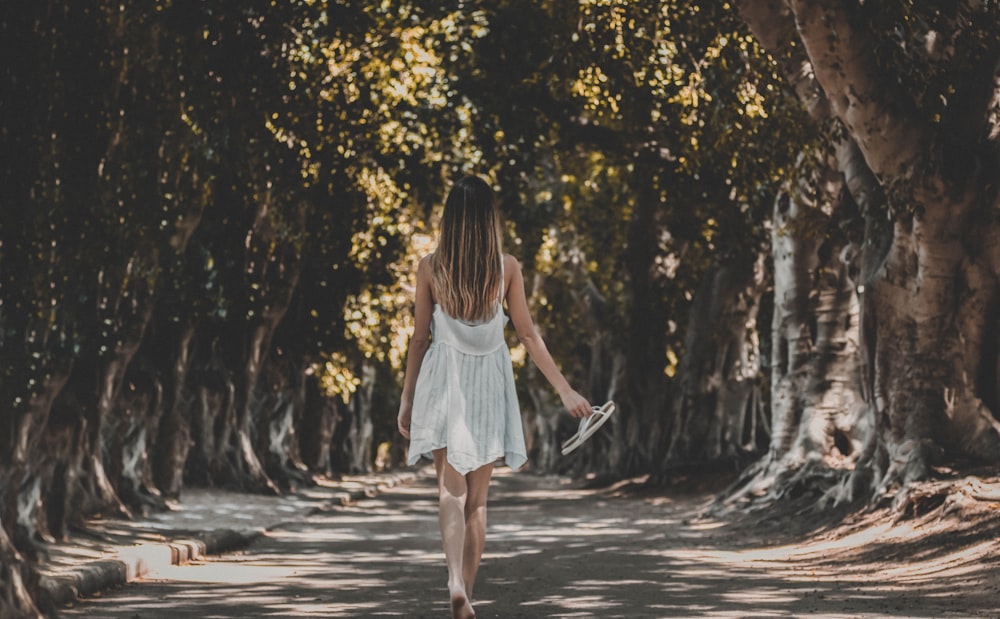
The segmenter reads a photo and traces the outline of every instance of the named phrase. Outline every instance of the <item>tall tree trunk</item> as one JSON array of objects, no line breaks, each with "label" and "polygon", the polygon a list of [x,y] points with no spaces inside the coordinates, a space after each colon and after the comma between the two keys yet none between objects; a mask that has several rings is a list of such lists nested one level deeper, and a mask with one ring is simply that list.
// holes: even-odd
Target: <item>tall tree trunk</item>
[{"label": "tall tree trunk", "polygon": [[304,396],[303,411],[299,427],[300,447],[303,461],[309,470],[318,475],[330,475],[334,472],[332,452],[334,434],[341,416],[340,409],[343,405],[339,399],[325,396],[320,388],[318,379],[313,375],[307,375],[304,381]]},{"label": "tall tree trunk", "polygon": [[185,464],[191,445],[191,432],[188,418],[194,405],[193,392],[187,388],[192,355],[192,347],[196,332],[195,324],[190,321],[178,324],[164,316],[157,321],[146,343],[151,363],[157,363],[158,388],[161,395],[158,404],[161,410],[158,416],[160,420],[159,426],[150,430],[156,434],[151,446],[150,462],[153,483],[165,498],[178,500],[182,489]]},{"label": "tall tree trunk", "polygon": [[119,496],[132,512],[147,513],[149,509],[163,509],[166,505],[152,478],[152,467],[151,458],[163,410],[163,391],[158,373],[150,366],[133,360],[124,378],[124,384],[114,406],[114,413],[104,427],[104,443],[110,458],[108,468],[110,477],[115,480]]},{"label": "tall tree trunk", "polygon": [[[982,258],[981,212],[984,207],[983,161],[942,132],[919,122],[888,92],[871,59],[872,37],[844,6],[830,2],[792,2],[798,33],[836,113],[856,140],[870,168],[891,191],[897,213],[891,247],[869,281],[863,282],[866,332],[863,343],[870,368],[864,379],[875,411],[880,440],[862,474],[872,472],[875,492],[929,476],[929,467],[939,461],[944,449],[953,457],[970,457],[990,462],[1000,460],[1000,426],[980,396],[982,388],[974,379],[983,362],[985,326],[992,321],[986,313],[997,297],[997,269]],[[958,161],[967,162],[967,169],[955,169]]]},{"label": "tall tree trunk", "polygon": [[767,423],[762,417],[759,344],[756,340],[756,319],[766,280],[762,255],[756,263],[747,261],[716,267],[705,274],[703,283],[695,293],[690,309],[683,356],[678,369],[673,405],[674,424],[670,431],[670,442],[665,461],[665,465],[740,458],[756,451],[767,436]]},{"label": "tall tree trunk", "polygon": [[271,354],[266,366],[264,378],[259,381],[254,400],[256,425],[260,429],[261,451],[264,455],[265,468],[270,478],[284,491],[311,484],[312,480],[307,468],[302,461],[297,431],[298,421],[305,403],[305,370],[279,352]]},{"label": "tall tree trunk", "polygon": [[[133,508],[143,510],[148,506],[162,506],[157,491],[147,482],[147,442],[150,430],[158,426],[160,392],[155,376],[139,377],[143,371],[132,365],[153,315],[155,300],[153,288],[158,269],[153,268],[153,273],[138,273],[137,258],[133,258],[125,269],[126,293],[109,308],[107,321],[115,321],[117,325],[116,345],[100,372],[95,416],[98,426],[96,452],[122,510],[128,511],[127,503]],[[157,260],[154,255],[150,261],[154,265]]]},{"label": "tall tree trunk", "polygon": [[[989,159],[961,144],[962,139],[978,142],[976,117],[986,118],[988,102],[960,91],[954,98],[970,103],[957,115],[936,126],[918,119],[912,103],[891,88],[895,81],[882,73],[873,56],[873,34],[858,16],[861,7],[833,1],[743,0],[739,8],[764,46],[781,60],[791,83],[802,96],[809,110],[824,106],[840,121],[878,182],[887,189],[892,220],[887,235],[858,197],[857,167],[839,166],[868,223],[860,250],[860,355],[863,362],[862,383],[872,435],[859,456],[853,475],[836,498],[850,499],[882,493],[895,486],[926,477],[943,456],[996,462],[1000,455],[1000,427],[995,419],[996,380],[981,378],[996,364],[997,351],[991,329],[996,322],[998,268],[987,241],[996,230],[995,218],[988,215],[989,190],[983,173]],[[846,149],[834,144],[842,162]],[[799,88],[803,80],[816,83]]]},{"label": "tall tree trunk", "polygon": [[[43,601],[38,587],[39,576],[35,566],[39,558],[39,542],[52,542],[63,534],[66,514],[72,512],[66,504],[62,472],[64,465],[61,459],[70,449],[72,431],[51,427],[49,423],[53,404],[67,381],[72,369],[72,357],[66,354],[58,356],[62,362],[50,365],[28,401],[8,413],[4,421],[3,444],[0,453],[0,617],[33,619],[54,611],[39,604]],[[44,359],[55,351],[47,350],[35,358]],[[26,360],[35,356],[25,346]],[[57,445],[54,440],[56,434],[63,439]],[[13,361],[12,356],[4,354],[4,359]],[[35,343],[45,347],[45,340]]]},{"label": "tall tree trunk", "polygon": [[372,408],[372,400],[375,383],[375,369],[370,363],[364,362],[359,373],[361,383],[352,395],[348,404],[342,408],[344,415],[337,423],[333,437],[333,452],[331,456],[334,471],[340,473],[357,474],[370,472],[372,461],[373,433]]},{"label": "tall tree trunk", "polygon": [[654,276],[653,269],[658,250],[660,226],[655,217],[661,205],[660,192],[651,179],[656,177],[646,164],[635,166],[634,177],[637,188],[634,209],[628,230],[628,244],[625,258],[629,281],[629,299],[626,324],[625,369],[626,384],[608,458],[609,466],[617,475],[628,475],[650,470],[655,462],[663,457],[665,429],[664,411],[668,411],[666,378],[663,372],[666,361],[665,326],[668,316],[661,297],[660,283]]}]

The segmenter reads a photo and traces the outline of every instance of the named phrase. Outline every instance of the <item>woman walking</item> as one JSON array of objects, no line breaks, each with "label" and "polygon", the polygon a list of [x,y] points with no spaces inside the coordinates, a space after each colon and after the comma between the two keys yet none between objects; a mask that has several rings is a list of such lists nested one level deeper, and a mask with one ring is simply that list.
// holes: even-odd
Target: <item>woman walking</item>
[{"label": "woman walking", "polygon": [[507,320],[501,304],[505,301],[519,339],[538,368],[557,391],[567,411],[575,417],[588,417],[592,409],[587,400],[571,388],[551,357],[529,314],[520,266],[516,259],[503,253],[500,217],[490,186],[480,178],[469,175],[456,183],[446,199],[436,251],[420,260],[417,271],[414,332],[411,338],[398,420],[399,432],[410,441],[409,464],[415,464],[422,455],[434,459],[439,489],[439,519],[446,563],[452,617],[466,619],[476,617],[470,600],[485,542],[487,496],[493,468],[499,459],[516,471],[527,459],[510,355],[502,333]]}]

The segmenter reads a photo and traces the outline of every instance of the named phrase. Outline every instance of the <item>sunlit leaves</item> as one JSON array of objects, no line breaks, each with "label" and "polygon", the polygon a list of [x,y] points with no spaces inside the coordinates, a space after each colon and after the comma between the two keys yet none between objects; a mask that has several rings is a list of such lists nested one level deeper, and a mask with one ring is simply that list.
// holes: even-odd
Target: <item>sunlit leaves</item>
[{"label": "sunlit leaves", "polygon": [[324,355],[325,359],[311,368],[310,372],[318,376],[321,389],[326,396],[331,398],[338,397],[346,404],[362,382],[351,369],[353,365],[342,352],[332,352]]},{"label": "sunlit leaves", "polygon": [[[48,101],[46,109],[21,109],[28,130],[11,124],[11,166],[5,178],[24,218],[19,229],[4,221],[5,319],[38,355],[48,348],[114,350],[144,319],[134,313],[154,291],[171,322],[201,322],[206,332],[238,332],[281,319],[280,345],[329,379],[328,392],[349,396],[361,363],[373,361],[400,370],[411,319],[413,272],[418,258],[433,248],[434,221],[450,182],[465,172],[480,173],[495,181],[508,222],[508,242],[529,273],[548,280],[534,292],[541,323],[555,332],[565,358],[578,358],[580,344],[565,331],[580,314],[576,291],[585,277],[609,303],[612,323],[621,324],[631,293],[627,261],[644,259],[662,306],[677,311],[710,254],[749,241],[773,171],[784,166],[790,140],[761,132],[762,119],[782,118],[778,92],[760,54],[730,9],[710,2],[628,2],[621,0],[302,2],[214,0],[200,3],[104,3],[98,13],[69,4],[53,11],[61,16],[85,14],[92,30],[70,30],[67,20],[18,76],[33,101]],[[652,255],[637,258],[627,230],[641,203],[655,210]],[[25,33],[21,45],[30,51],[33,39]]]}]

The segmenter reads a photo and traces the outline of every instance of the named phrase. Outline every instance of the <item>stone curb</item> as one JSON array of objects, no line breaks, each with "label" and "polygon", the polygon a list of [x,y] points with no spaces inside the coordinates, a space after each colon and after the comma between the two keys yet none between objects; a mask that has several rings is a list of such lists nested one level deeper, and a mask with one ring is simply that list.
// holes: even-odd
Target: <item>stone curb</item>
[{"label": "stone curb", "polygon": [[[156,569],[201,559],[208,555],[218,554],[246,547],[268,530],[278,527],[283,523],[277,523],[269,527],[249,530],[219,529],[195,532],[174,539],[156,543],[144,543],[133,545],[111,545],[107,550],[118,558],[91,561],[55,576],[42,575],[39,582],[42,606],[53,609],[69,607],[80,598],[122,586],[143,576]],[[375,482],[356,489],[335,493],[330,502],[335,506],[347,506],[361,499],[375,497],[380,491],[418,478],[414,471],[403,471],[386,475]],[[322,510],[315,508],[304,515],[309,515]]]}]

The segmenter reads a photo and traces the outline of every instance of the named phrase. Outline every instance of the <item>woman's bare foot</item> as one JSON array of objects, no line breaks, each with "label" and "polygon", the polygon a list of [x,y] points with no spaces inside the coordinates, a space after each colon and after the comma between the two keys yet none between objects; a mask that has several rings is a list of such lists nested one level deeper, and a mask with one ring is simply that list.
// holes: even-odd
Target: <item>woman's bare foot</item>
[{"label": "woman's bare foot", "polygon": [[450,589],[451,613],[452,619],[475,619],[475,612],[464,590],[460,589]]}]

